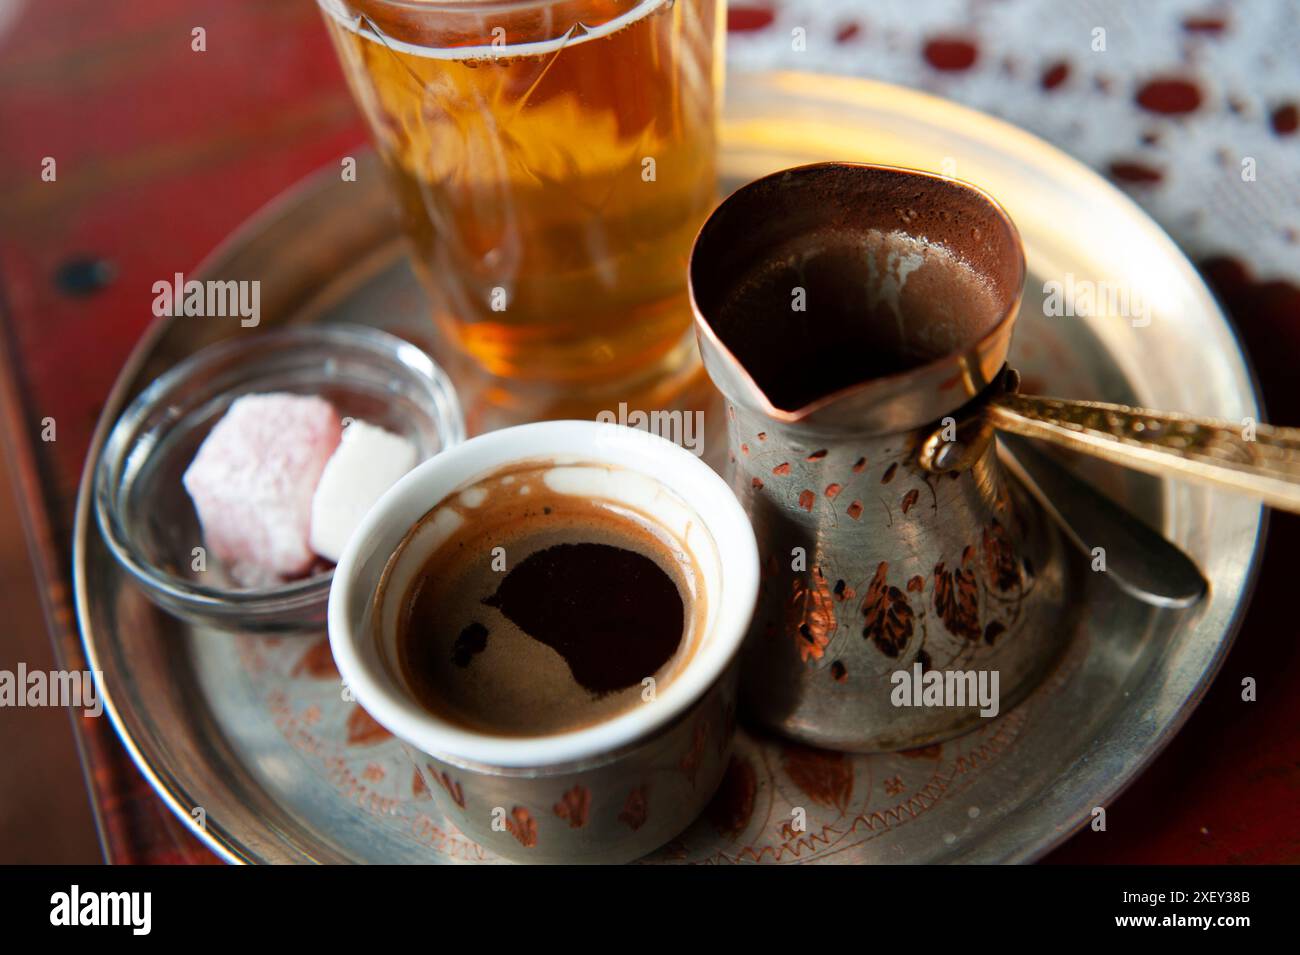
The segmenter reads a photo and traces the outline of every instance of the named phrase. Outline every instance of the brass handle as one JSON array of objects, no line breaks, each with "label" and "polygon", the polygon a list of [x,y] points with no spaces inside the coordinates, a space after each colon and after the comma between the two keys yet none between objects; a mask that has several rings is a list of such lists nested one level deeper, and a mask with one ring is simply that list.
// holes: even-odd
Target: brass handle
[{"label": "brass handle", "polygon": [[1300,513],[1300,429],[1202,418],[1093,401],[1069,401],[1004,391],[991,397],[986,408],[987,420],[997,429],[1045,441],[1154,475],[1177,477],[1249,494],[1274,507]]}]

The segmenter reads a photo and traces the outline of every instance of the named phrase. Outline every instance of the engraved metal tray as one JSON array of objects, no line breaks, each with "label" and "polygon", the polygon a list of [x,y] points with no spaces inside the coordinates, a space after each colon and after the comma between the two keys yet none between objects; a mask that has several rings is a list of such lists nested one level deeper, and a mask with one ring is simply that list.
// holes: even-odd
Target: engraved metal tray
[{"label": "engraved metal tray", "polygon": [[[1034,860],[1088,822],[1094,807],[1107,805],[1181,727],[1225,655],[1241,613],[1260,542],[1262,507],[1247,499],[1161,481],[1084,461],[1076,467],[1190,552],[1211,582],[1210,598],[1189,611],[1155,611],[1123,597],[1101,574],[1086,574],[1083,620],[1059,669],[1024,703],[962,739],[905,754],[847,757],[741,734],[725,782],[703,818],[646,862],[993,862]],[[1004,203],[1024,236],[1030,275],[1012,357],[1031,392],[1128,402],[1234,419],[1258,414],[1253,384],[1233,331],[1189,263],[1153,221],[1100,177],[1034,137],[989,117],[917,92],[860,80],[796,74],[731,76],[722,137],[723,190],[780,168],[825,159],[883,162],[955,174],[987,189]],[[497,862],[438,813],[399,744],[342,694],[324,636],[270,638],[197,631],[155,610],[113,563],[92,517],[88,480],[83,477],[75,534],[75,596],[87,657],[102,674],[108,713],[135,762],[167,804],[222,858],[242,862]],[[378,324],[436,352],[424,291],[411,273],[375,159],[369,157],[352,183],[329,168],[277,200],[224,244],[194,277],[262,280],[262,326],[340,320]],[[107,402],[86,468],[89,475],[109,425],[132,396],[178,360],[225,334],[256,334],[215,320],[163,319],[140,343]],[[1044,281],[1124,282],[1151,304],[1152,322],[1142,328],[1119,316],[1047,317],[1042,306]],[[726,425],[711,413],[705,423],[715,447]],[[806,830],[794,826],[796,806],[807,814]],[[471,433],[492,423],[470,413]]]}]

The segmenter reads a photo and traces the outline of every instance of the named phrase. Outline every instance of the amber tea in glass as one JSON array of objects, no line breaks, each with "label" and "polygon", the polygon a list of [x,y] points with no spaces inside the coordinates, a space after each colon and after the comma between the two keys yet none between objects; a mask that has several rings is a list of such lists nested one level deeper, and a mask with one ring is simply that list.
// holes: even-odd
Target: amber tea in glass
[{"label": "amber tea in glass", "polygon": [[391,175],[421,271],[434,296],[436,320],[444,336],[495,376],[566,384],[619,379],[654,366],[679,350],[691,327],[684,278],[690,244],[715,198],[715,123],[720,98],[725,5],[721,0],[590,0],[454,3],[383,0],[319,0],[349,82]]}]

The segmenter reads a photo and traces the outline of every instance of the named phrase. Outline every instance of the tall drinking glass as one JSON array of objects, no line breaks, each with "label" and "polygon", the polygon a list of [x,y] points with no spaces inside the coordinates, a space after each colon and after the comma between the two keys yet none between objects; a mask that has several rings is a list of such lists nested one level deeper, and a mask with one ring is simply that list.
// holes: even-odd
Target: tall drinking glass
[{"label": "tall drinking glass", "polygon": [[495,376],[575,387],[636,376],[681,350],[691,331],[684,281],[690,243],[715,199],[715,124],[721,96],[725,0],[513,0],[509,2],[426,2],[422,0],[319,0],[345,72],[389,172],[443,336]]}]

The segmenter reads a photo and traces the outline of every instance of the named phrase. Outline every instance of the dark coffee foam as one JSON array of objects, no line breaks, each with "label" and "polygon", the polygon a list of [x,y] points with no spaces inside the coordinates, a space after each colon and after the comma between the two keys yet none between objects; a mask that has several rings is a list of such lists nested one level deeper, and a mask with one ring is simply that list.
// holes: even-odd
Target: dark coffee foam
[{"label": "dark coffee foam", "polygon": [[438,510],[452,507],[465,519],[463,525],[424,562],[403,598],[398,616],[397,663],[416,699],[436,715],[480,732],[525,736],[579,729],[645,704],[643,679],[653,676],[657,693],[679,672],[695,647],[704,606],[692,557],[682,544],[643,515],[615,503],[550,491],[542,478],[549,465],[532,465],[495,474],[475,485],[470,494],[484,499],[474,507],[465,506],[463,496],[453,496],[424,518],[434,519]]},{"label": "dark coffee foam", "polygon": [[684,625],[683,601],[676,584],[654,559],[634,550],[612,544],[581,541],[557,543],[532,553],[507,573],[497,592],[482,601],[497,609],[522,631],[560,653],[577,683],[595,694],[613,693],[641,683],[642,679],[659,671],[680,646]]}]

